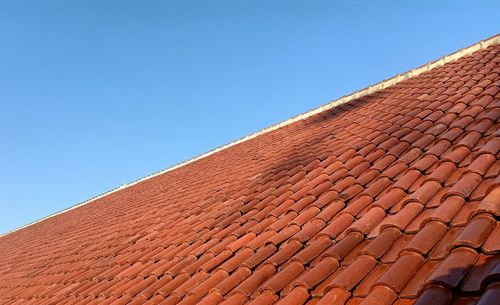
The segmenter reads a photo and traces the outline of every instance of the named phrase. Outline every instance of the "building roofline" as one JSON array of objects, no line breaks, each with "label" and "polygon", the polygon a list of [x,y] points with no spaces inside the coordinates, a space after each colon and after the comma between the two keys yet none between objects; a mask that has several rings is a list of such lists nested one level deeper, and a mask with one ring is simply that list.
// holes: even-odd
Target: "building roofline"
[{"label": "building roofline", "polygon": [[201,159],[238,144],[249,140],[266,133],[273,131],[282,127],[307,118],[345,103],[376,92],[398,83],[409,78],[416,76],[433,69],[439,67],[480,50],[484,49],[491,45],[500,44],[500,34],[496,35],[464,48],[418,67],[372,85],[348,95],[339,98],[317,108],[308,111],[291,118],[238,139],[232,142],[225,144],[207,152],[162,170],[129,183],[124,184],[118,187],[70,207],[57,212],[0,235],[0,238],[35,224],[77,208],[116,192],[176,169]]}]

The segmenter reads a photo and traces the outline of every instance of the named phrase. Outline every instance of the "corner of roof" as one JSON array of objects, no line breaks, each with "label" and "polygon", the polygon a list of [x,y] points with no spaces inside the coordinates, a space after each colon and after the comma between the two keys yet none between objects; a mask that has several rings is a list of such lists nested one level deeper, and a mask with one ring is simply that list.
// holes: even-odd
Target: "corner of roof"
[{"label": "corner of roof", "polygon": [[409,78],[417,76],[423,73],[451,62],[473,53],[484,49],[492,45],[500,44],[500,34],[495,35],[480,41],[470,46],[464,48],[418,67],[379,82],[332,101],[317,108],[308,111],[286,120],[246,136],[202,154],[132,182],[124,184],[118,187],[94,197],[68,208],[52,214],[40,219],[0,235],[0,238],[38,223],[82,206],[121,190],[184,166],[228,148],[249,140],[266,133],[273,131],[282,127],[307,118],[359,98],[376,92],[398,83]]}]

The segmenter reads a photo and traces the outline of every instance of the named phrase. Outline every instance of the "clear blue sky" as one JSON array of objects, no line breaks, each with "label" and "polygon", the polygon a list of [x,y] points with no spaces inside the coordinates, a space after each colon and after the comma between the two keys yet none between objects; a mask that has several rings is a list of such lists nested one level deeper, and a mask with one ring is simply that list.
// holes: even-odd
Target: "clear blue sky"
[{"label": "clear blue sky", "polygon": [[0,7],[0,234],[162,169],[384,79],[496,34],[500,30],[499,1],[154,1],[42,1],[2,0]]}]

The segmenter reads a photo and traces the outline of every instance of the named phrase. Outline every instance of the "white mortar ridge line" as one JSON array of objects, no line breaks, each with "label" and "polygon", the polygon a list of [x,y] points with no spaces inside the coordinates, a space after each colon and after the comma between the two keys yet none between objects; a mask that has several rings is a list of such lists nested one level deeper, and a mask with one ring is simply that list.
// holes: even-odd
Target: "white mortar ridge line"
[{"label": "white mortar ridge line", "polygon": [[359,98],[376,92],[398,83],[409,78],[416,76],[435,68],[463,57],[484,49],[491,45],[500,44],[500,34],[498,34],[450,54],[401,74],[401,73],[391,78],[384,80],[348,95],[332,101],[324,105],[301,114],[236,140],[230,143],[223,145],[212,150],[163,170],[144,177],[135,181],[121,186],[68,208],[55,213],[25,225],[1,235],[2,237],[20,230],[45,220],[64,213],[89,203],[113,193],[137,184],[144,181],[174,170],[178,168],[201,159],[238,144],[249,140],[266,133],[273,131],[282,127],[307,118]]}]

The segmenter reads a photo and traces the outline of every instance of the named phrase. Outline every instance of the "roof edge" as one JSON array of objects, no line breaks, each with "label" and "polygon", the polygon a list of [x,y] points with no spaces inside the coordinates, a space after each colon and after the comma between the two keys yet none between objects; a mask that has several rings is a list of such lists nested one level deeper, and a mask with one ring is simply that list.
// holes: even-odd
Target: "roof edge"
[{"label": "roof edge", "polygon": [[437,67],[439,67],[480,50],[482,50],[492,45],[500,44],[500,34],[496,35],[464,48],[418,67],[384,80],[348,95],[339,98],[317,108],[308,111],[291,118],[258,131],[229,143],[225,144],[207,152],[162,170],[129,183],[125,184],[84,201],[73,206],[52,214],[0,235],[0,238],[66,212],[77,208],[116,192],[168,172],[196,161],[238,144],[252,139],[260,135],[273,131],[282,127],[307,118],[317,114],[348,102],[381,90],[407,79],[421,74]]}]

